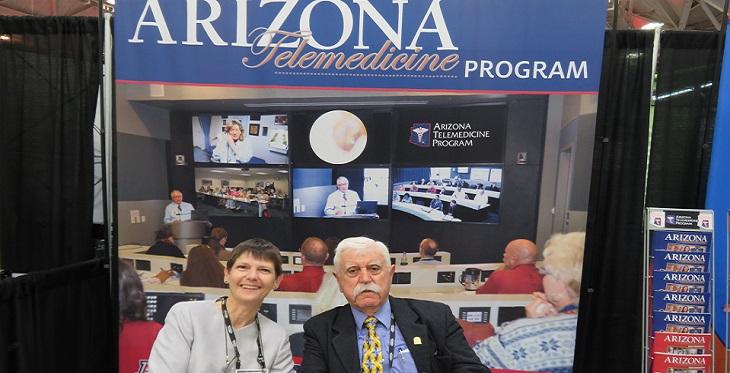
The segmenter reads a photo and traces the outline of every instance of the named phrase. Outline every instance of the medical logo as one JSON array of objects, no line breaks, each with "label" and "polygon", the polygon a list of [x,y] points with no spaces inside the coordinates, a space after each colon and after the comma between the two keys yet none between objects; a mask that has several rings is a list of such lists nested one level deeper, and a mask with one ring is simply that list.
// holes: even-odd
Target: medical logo
[{"label": "medical logo", "polygon": [[413,123],[410,129],[410,133],[409,142],[417,146],[424,147],[430,147],[431,131],[431,123]]},{"label": "medical logo", "polygon": [[148,373],[148,360],[144,359],[138,361],[138,368],[137,373]]}]

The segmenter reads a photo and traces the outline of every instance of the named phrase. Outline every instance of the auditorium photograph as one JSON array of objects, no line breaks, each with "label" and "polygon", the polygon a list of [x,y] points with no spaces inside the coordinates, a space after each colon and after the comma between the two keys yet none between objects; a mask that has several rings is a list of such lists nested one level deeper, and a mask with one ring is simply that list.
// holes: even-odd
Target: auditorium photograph
[{"label": "auditorium photograph", "polygon": [[726,44],[730,0],[649,0],[488,2],[480,0],[0,0],[0,116],[3,120],[0,233],[0,371],[25,373],[57,369],[79,372],[160,373],[168,372],[541,373],[730,373],[729,241],[730,217],[730,62]]}]

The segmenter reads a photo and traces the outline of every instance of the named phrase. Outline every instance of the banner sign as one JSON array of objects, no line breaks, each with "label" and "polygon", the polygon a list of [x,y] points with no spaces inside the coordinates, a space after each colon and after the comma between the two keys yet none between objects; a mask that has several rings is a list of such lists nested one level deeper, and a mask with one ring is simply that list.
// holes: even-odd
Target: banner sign
[{"label": "banner sign", "polygon": [[115,33],[116,75],[119,83],[148,83],[316,89],[341,89],[524,93],[597,93],[599,84],[606,10],[606,2],[574,0],[543,1],[427,0],[119,0],[115,9]]}]

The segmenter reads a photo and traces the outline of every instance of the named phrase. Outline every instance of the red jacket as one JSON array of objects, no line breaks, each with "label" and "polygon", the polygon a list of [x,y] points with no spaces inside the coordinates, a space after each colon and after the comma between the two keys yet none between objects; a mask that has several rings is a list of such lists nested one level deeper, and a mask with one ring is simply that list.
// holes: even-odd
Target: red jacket
[{"label": "red jacket", "polygon": [[485,284],[478,288],[476,294],[530,294],[534,292],[543,292],[542,276],[534,264],[523,264],[510,269],[498,270],[491,274]]},{"label": "red jacket", "polygon": [[314,293],[318,291],[323,279],[325,273],[322,266],[304,266],[302,272],[284,276],[277,290],[282,291],[310,292]]},{"label": "red jacket", "polygon": [[119,336],[119,373],[130,373],[147,372],[147,363],[152,346],[158,333],[162,327],[159,323],[150,321],[124,321]]}]

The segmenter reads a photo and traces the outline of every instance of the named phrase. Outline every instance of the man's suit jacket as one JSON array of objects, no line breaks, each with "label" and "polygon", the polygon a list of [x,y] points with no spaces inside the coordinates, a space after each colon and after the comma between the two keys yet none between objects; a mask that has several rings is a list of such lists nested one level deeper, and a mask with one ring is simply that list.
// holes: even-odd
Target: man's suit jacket
[{"label": "man's suit jacket", "polygon": [[[430,373],[458,373],[489,372],[469,346],[460,327],[447,306],[440,303],[403,298],[390,297],[390,303],[397,325],[401,332],[419,372]],[[305,341],[302,367],[304,373],[353,373],[360,372],[360,360],[358,348],[355,322],[349,305],[345,305],[333,309],[316,316],[307,321],[304,326],[304,337]],[[414,339],[420,338],[421,345],[415,343]]]}]

